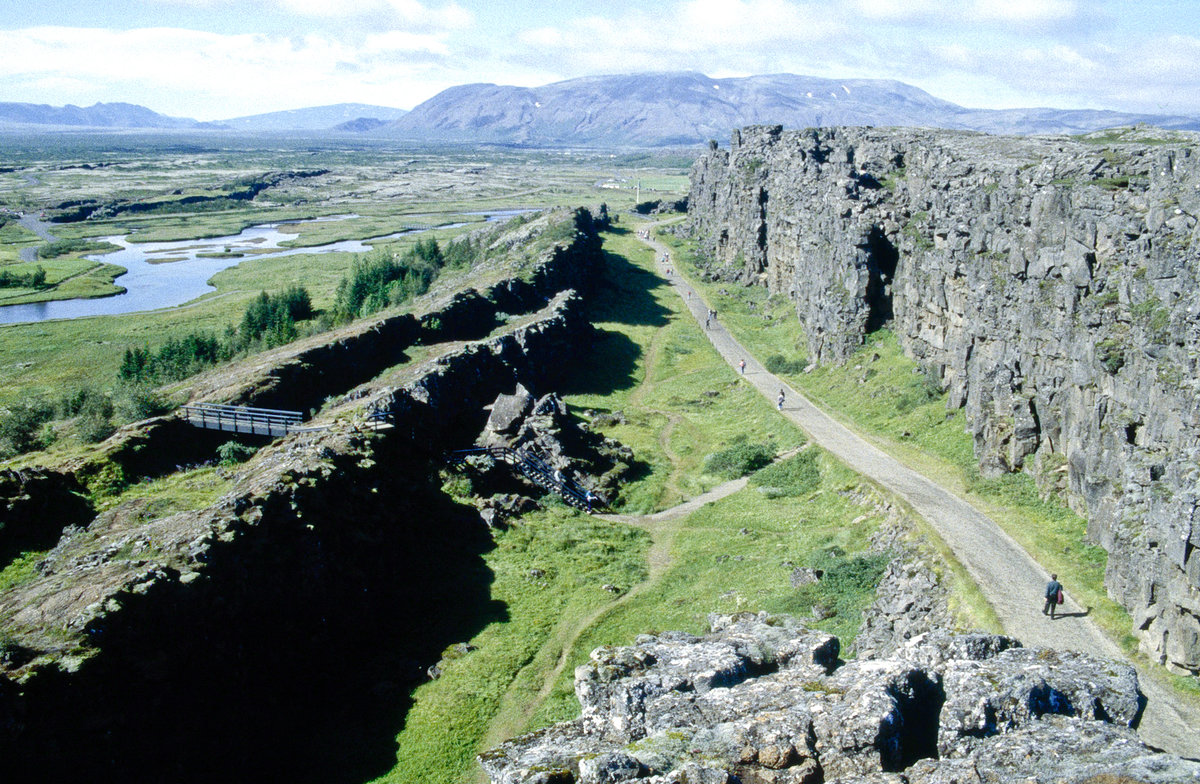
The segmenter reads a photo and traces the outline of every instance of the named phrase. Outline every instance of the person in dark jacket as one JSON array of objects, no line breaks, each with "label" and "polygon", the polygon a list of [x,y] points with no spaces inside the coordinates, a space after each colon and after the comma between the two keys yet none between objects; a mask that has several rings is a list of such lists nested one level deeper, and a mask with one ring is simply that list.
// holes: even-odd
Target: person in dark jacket
[{"label": "person in dark jacket", "polygon": [[1043,614],[1047,614],[1054,620],[1057,607],[1061,600],[1062,585],[1057,581],[1057,574],[1052,574],[1051,579],[1048,583],[1045,590],[1045,602],[1043,610]]}]

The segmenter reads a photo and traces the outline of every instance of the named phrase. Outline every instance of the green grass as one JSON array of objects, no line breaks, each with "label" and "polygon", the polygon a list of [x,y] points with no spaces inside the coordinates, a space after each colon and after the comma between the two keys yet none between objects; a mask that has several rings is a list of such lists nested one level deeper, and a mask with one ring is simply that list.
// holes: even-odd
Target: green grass
[{"label": "green grass", "polygon": [[610,523],[559,507],[523,518],[519,524],[496,536],[496,548],[485,558],[494,575],[492,597],[506,605],[507,621],[492,624],[470,641],[478,649],[447,663],[440,678],[417,688],[398,743],[397,766],[381,781],[402,782],[433,781],[471,781],[475,768],[474,757],[503,696],[513,688],[535,691],[539,685],[523,671],[558,627],[577,621],[614,600],[614,596],[600,587],[609,584],[627,588],[645,578],[644,555],[650,541],[645,533],[626,525]]},{"label": "green grass", "polygon": [[7,564],[0,572],[0,592],[7,591],[31,581],[37,577],[36,563],[46,557],[47,551],[31,551],[22,553]]},{"label": "green grass", "polygon": [[794,566],[851,569],[881,521],[842,492],[858,486],[860,478],[824,454],[820,454],[821,485],[809,497],[771,499],[747,489],[703,508],[684,521],[674,541],[674,564],[656,584],[603,617],[579,638],[553,691],[530,725],[530,729],[578,716],[579,708],[572,691],[572,671],[599,645],[629,645],[638,634],[675,630],[702,633],[708,630],[708,613],[755,612],[787,613],[808,618],[817,604],[836,614],[812,624],[839,636],[845,647],[857,633],[862,608],[873,601],[876,578],[856,583],[853,591],[847,589],[851,580],[801,591],[791,588],[789,576]]},{"label": "green grass", "polygon": [[820,482],[816,451],[809,449],[755,472],[750,480],[750,484],[759,488],[761,492],[769,497],[792,496],[800,496],[811,492],[819,486]]},{"label": "green grass", "polygon": [[[493,597],[506,605],[508,619],[491,625],[469,642],[478,649],[448,664],[439,680],[420,686],[398,740],[398,764],[385,781],[475,781],[478,772],[472,757],[484,749],[485,741],[579,715],[571,687],[573,669],[599,644],[629,644],[637,634],[670,629],[705,631],[709,611],[761,610],[809,615],[816,604],[834,613],[819,624],[849,641],[857,630],[861,608],[873,599],[878,559],[859,560],[880,520],[844,491],[859,487],[859,478],[818,450],[807,449],[799,461],[782,463],[807,490],[803,496],[769,498],[751,488],[707,507],[678,522],[669,565],[654,582],[645,584],[651,537],[638,527],[590,519],[558,506],[524,518],[497,536],[497,548],[485,557],[494,574]],[[622,489],[621,512],[649,512],[672,506],[721,482],[721,477],[703,472],[706,455],[750,440],[780,450],[803,443],[803,436],[719,358],[675,294],[654,274],[651,253],[620,230],[607,236],[608,273],[593,307],[601,331],[591,353],[563,389],[572,411],[623,412],[627,423],[603,427],[603,431],[631,446],[650,472]],[[846,573],[847,580],[799,592],[789,586],[790,571],[797,564]],[[563,656],[567,661],[543,702],[541,691]]]},{"label": "green grass", "polygon": [[784,451],[805,442],[802,432],[776,413],[762,397],[717,355],[685,309],[685,305],[653,271],[653,253],[626,231],[606,235],[605,243],[611,270],[594,313],[599,332],[586,362],[587,368],[563,388],[567,402],[575,409],[625,413],[626,424],[602,427],[604,433],[630,446],[638,458],[650,466],[650,473],[622,490],[621,511],[647,513],[673,506],[720,483],[725,477],[703,471],[707,456],[745,441],[771,445],[772,451]]},{"label": "green grass", "polygon": [[224,468],[210,465],[176,472],[164,477],[143,481],[111,494],[104,494],[96,498],[97,508],[102,511],[132,501],[138,501],[138,513],[141,519],[146,522],[178,512],[202,509],[212,505],[224,494],[232,489],[232,474]]},{"label": "green grass", "polygon": [[127,270],[119,265],[93,261],[72,256],[67,256],[31,263],[12,265],[12,272],[27,273],[38,265],[46,270],[48,288],[41,289],[21,288],[0,289],[0,305],[7,305],[80,298],[93,298],[113,295],[123,292],[123,288],[115,284],[116,279]]}]

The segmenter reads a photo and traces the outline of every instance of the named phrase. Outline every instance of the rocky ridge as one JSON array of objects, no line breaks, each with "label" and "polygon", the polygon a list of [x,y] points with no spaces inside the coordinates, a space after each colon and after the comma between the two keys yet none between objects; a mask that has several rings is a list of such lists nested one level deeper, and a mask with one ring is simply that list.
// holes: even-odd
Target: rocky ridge
[{"label": "rocky ridge", "polygon": [[787,132],[766,126],[735,131],[730,151],[713,148],[694,165],[689,203],[690,229],[706,250],[714,277],[762,285],[792,298],[807,332],[811,358],[840,363],[874,330],[888,324],[908,352],[941,381],[953,407],[965,407],[981,466],[988,475],[1028,469],[1045,489],[1063,488],[1074,506],[1089,518],[1089,538],[1109,551],[1106,587],[1132,613],[1143,651],[1177,673],[1200,673],[1200,530],[1197,526],[1197,460],[1200,456],[1200,326],[1200,160],[1193,137],[1153,138],[1153,131],[1114,133],[1082,140],[1054,137],[1020,139],[951,132],[846,128]]},{"label": "rocky ridge", "polygon": [[[218,402],[280,400],[288,387],[328,396],[337,377],[343,389],[305,429],[262,448],[230,478],[228,492],[199,509],[165,514],[136,499],[71,522],[31,578],[0,595],[0,770],[58,780],[76,776],[127,781],[135,768],[186,781],[284,771],[295,780],[322,780],[316,752],[360,717],[336,716],[368,694],[403,692],[392,680],[418,674],[450,642],[471,636],[470,609],[489,605],[478,556],[486,537],[476,515],[450,502],[431,479],[446,447],[470,443],[486,420],[484,405],[518,382],[535,390],[550,388],[591,333],[579,291],[587,291],[599,260],[599,240],[585,212],[541,222],[536,232],[557,232],[561,220],[575,227],[531,264],[479,293],[447,297],[422,317],[398,315],[328,336],[329,346],[309,344],[274,354],[275,364],[252,360],[200,385]],[[10,510],[57,502],[75,486],[106,478],[130,481],[206,439],[174,418],[159,418],[128,427],[64,472],[27,471],[2,477]],[[381,372],[404,359],[404,340],[443,341],[430,359],[391,374]],[[381,722],[374,749],[385,760],[396,728]],[[375,430],[365,422],[368,410],[388,411],[390,428]],[[501,307],[522,317],[507,325],[496,317]],[[386,652],[386,664],[361,666]],[[444,600],[453,606],[431,621]],[[369,345],[383,333],[385,350]],[[364,753],[353,764],[372,763]]]}]

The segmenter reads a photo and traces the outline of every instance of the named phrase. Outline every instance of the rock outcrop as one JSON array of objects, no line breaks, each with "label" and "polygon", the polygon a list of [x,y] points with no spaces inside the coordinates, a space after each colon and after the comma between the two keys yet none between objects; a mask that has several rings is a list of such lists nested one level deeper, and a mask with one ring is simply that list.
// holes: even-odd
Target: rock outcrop
[{"label": "rock outcrop", "polygon": [[1072,654],[1022,648],[1016,640],[991,635],[934,633],[909,640],[892,658],[841,663],[837,638],[808,629],[791,618],[745,615],[710,617],[712,632],[702,638],[676,632],[640,637],[632,647],[599,649],[575,672],[575,689],[582,708],[582,717],[515,739],[478,758],[493,784],[596,784],[613,782],[751,784],[818,784],[822,781],[923,784],[1048,781],[1078,784],[1103,781],[1182,782],[1200,778],[1200,764],[1145,748],[1130,728],[1139,716],[1137,676],[1129,665]]},{"label": "rock outcrop", "polygon": [[[1061,482],[1074,506],[1089,518],[1089,539],[1109,551],[1106,587],[1131,613],[1145,653],[1178,673],[1200,673],[1200,467],[1200,157],[1194,141],[1151,139],[1149,130],[1089,138],[1011,138],[917,130],[831,129],[786,132],[777,126],[735,131],[730,151],[712,148],[694,165],[689,206],[691,228],[710,258],[713,276],[764,285],[793,299],[807,333],[810,356],[817,361],[843,361],[870,331],[889,324],[905,350],[941,382],[953,406],[965,408],[981,467],[988,474],[1027,469],[1046,486]],[[1155,143],[1123,143],[1128,136]]]},{"label": "rock outcrop", "polygon": [[[589,426],[570,417],[566,404],[557,393],[549,393],[536,399],[519,383],[513,394],[499,394],[491,405],[487,423],[475,443],[481,447],[501,447],[522,450],[542,461],[564,481],[574,487],[593,492],[600,504],[609,505],[615,500],[620,482],[629,471],[634,460],[632,450],[616,441],[591,431]],[[481,455],[467,461],[480,475],[474,489],[477,494],[492,495],[501,494],[500,508],[508,508],[512,503],[505,491],[534,492],[539,495],[543,492],[541,487],[510,468],[500,466],[492,457]]]}]

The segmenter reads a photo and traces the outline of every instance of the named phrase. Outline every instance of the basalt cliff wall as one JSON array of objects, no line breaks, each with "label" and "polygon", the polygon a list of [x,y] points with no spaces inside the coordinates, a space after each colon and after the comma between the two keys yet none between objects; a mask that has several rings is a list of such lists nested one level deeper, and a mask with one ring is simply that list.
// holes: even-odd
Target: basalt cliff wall
[{"label": "basalt cliff wall", "polygon": [[909,129],[829,129],[786,132],[777,126],[735,131],[729,151],[711,147],[694,165],[689,206],[690,229],[706,251],[713,276],[767,287],[794,300],[814,361],[841,362],[874,330],[888,324],[907,352],[940,378],[953,407],[964,407],[984,473],[1028,470],[1043,483],[1061,483],[1074,507],[1089,519],[1088,537],[1109,551],[1106,587],[1131,613],[1143,650],[1178,673],[1200,673],[1200,525],[1197,521],[1200,469],[1200,322],[1200,154],[1194,140],[1125,142],[1134,133],[1084,141],[1061,138],[1014,138]]}]

